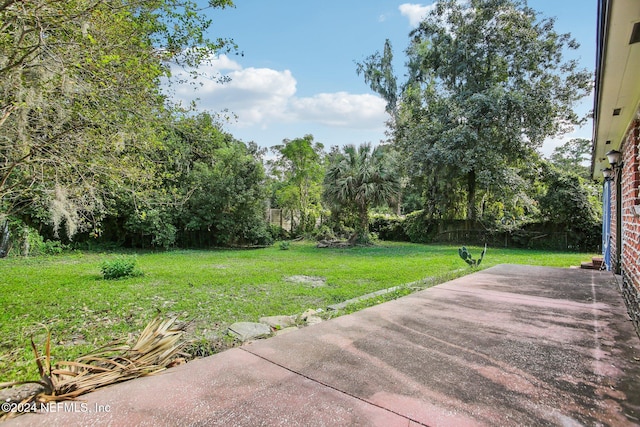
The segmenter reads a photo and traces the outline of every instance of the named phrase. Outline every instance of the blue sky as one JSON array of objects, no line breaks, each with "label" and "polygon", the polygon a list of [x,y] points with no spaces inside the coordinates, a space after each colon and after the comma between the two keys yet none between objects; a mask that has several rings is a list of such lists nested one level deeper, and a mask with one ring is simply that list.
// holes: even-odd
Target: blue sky
[{"label": "blue sky", "polygon": [[[209,65],[201,67],[201,71],[210,78],[201,78],[198,85],[174,86],[174,97],[186,103],[196,99],[199,110],[218,112],[226,109],[238,116],[224,125],[224,129],[245,142],[253,141],[264,148],[279,144],[286,138],[291,139],[310,133],[326,147],[367,142],[377,143],[385,139],[385,122],[384,101],[371,91],[356,72],[356,62],[383,48],[385,39],[391,39],[396,62],[396,74],[403,76],[404,50],[408,44],[408,35],[432,2],[413,3],[385,0],[326,0],[320,3],[297,0],[235,0],[236,8],[213,11],[210,37],[228,37],[234,39],[243,55],[220,56]],[[571,33],[581,44],[580,50],[574,54],[585,68],[593,71],[595,59],[596,0],[529,0],[528,5],[546,17],[556,17],[556,31]],[[575,137],[591,138],[591,122],[560,139],[546,142],[541,152],[547,155],[562,141]],[[585,99],[576,111],[584,114],[592,108],[592,99]],[[231,82],[220,85],[214,79],[221,74],[230,77]]]}]

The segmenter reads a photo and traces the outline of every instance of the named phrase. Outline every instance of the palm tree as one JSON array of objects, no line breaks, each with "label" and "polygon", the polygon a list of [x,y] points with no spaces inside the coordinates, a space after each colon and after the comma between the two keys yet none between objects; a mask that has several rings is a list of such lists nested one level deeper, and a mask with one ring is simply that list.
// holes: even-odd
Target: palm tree
[{"label": "palm tree", "polygon": [[372,149],[370,143],[364,143],[357,148],[353,145],[347,145],[342,150],[333,154],[324,180],[325,192],[325,197],[328,202],[338,208],[349,208],[354,209],[358,216],[358,223],[356,233],[350,240],[365,242],[369,241],[368,230],[368,214],[369,208],[386,204],[398,200],[400,193],[400,179],[391,156],[381,145]]}]

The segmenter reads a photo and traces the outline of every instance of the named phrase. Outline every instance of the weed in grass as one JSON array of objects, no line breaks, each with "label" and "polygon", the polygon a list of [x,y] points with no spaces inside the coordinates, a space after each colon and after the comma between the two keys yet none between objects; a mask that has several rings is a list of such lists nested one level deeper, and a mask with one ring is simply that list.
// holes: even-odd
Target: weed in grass
[{"label": "weed in grass", "polygon": [[279,245],[280,250],[289,250],[290,248],[290,242],[288,241],[281,241]]},{"label": "weed in grass", "polygon": [[185,348],[185,352],[189,354],[194,358],[201,357],[206,357],[215,354],[215,347],[209,339],[203,337],[196,339],[192,340]]},{"label": "weed in grass", "polygon": [[213,334],[209,334],[206,336],[201,336],[188,342],[183,349],[184,352],[194,358],[206,357],[236,346],[240,343],[228,335],[217,336]]},{"label": "weed in grass", "polygon": [[104,261],[101,266],[102,275],[105,280],[110,280],[128,277],[137,277],[145,274],[140,269],[136,267],[136,257],[117,257],[116,259]]}]

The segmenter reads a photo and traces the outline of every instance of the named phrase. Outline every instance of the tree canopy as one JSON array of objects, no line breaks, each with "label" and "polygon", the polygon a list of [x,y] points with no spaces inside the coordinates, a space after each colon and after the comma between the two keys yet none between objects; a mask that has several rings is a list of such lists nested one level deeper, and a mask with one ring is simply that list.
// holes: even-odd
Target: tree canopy
[{"label": "tree canopy", "polygon": [[549,160],[558,167],[575,173],[585,180],[590,180],[590,169],[587,165],[590,160],[592,149],[592,144],[590,140],[582,138],[574,138],[555,148]]},{"label": "tree canopy", "polygon": [[364,242],[368,242],[368,214],[371,207],[383,205],[398,201],[400,193],[400,178],[393,157],[386,151],[384,146],[377,146],[372,148],[370,144],[366,143],[356,148],[354,145],[347,145],[341,150],[333,152],[329,158],[329,163],[324,182],[324,191],[325,199],[336,209],[354,210],[358,218],[357,227],[354,239]]},{"label": "tree canopy", "polygon": [[[409,70],[407,80],[399,88],[400,94],[388,94],[390,86],[387,62],[380,60],[380,55],[374,55],[359,65],[371,87],[386,98],[390,109],[399,98],[397,118],[393,124],[394,141],[411,161],[411,175],[424,177],[425,207],[433,216],[457,211],[451,207],[466,198],[465,210],[467,219],[476,219],[478,208],[477,188],[499,187],[514,167],[540,147],[545,138],[563,133],[580,121],[572,109],[576,101],[589,93],[592,83],[592,74],[579,68],[575,60],[565,59],[565,54],[579,46],[568,34],[555,32],[553,19],[541,18],[521,0],[471,0],[467,2],[452,0],[438,0],[431,11],[410,35],[410,45],[406,51]],[[390,53],[386,45],[383,57],[389,57]],[[376,74],[384,79],[372,79]]]},{"label": "tree canopy", "polygon": [[[0,219],[33,209],[50,218],[56,228],[64,222],[69,237],[79,230],[98,226],[99,220],[105,213],[104,203],[116,189],[130,188],[132,192],[157,180],[156,168],[148,154],[161,144],[162,121],[166,118],[167,101],[161,92],[160,79],[169,76],[169,62],[195,66],[214,53],[234,46],[231,40],[208,40],[205,34],[211,23],[201,12],[198,2],[187,0],[83,0],[61,1],[37,0],[32,1],[6,0],[0,6],[0,147]],[[233,6],[230,0],[211,0],[211,8]]]},{"label": "tree canopy", "polygon": [[316,219],[319,215],[321,207],[322,182],[324,175],[324,145],[314,141],[313,135],[305,135],[304,137],[291,140],[285,139],[282,145],[275,145],[271,150],[279,156],[271,164],[272,172],[280,181],[275,191],[276,199],[280,207],[299,213],[299,222],[297,229],[301,232],[310,232],[315,226]]},{"label": "tree canopy", "polygon": [[[353,241],[369,242],[369,211],[378,209],[378,230],[424,242],[433,237],[437,220],[482,218],[484,229],[512,232],[531,222],[554,223],[554,229],[593,229],[598,217],[594,208],[599,189],[585,183],[582,162],[589,150],[589,140],[569,140],[545,162],[536,151],[547,137],[560,135],[581,120],[572,110],[573,104],[591,90],[591,75],[565,56],[578,46],[569,35],[556,33],[553,20],[542,18],[522,0],[439,0],[411,35],[406,54],[408,73],[401,82],[392,68],[394,53],[390,42],[356,67],[368,85],[387,101],[391,144],[332,147],[329,153],[309,134],[270,148],[275,158],[265,161],[266,150],[238,140],[224,130],[219,117],[173,105],[165,91],[176,65],[192,70],[215,55],[237,49],[232,40],[208,38],[213,21],[203,13],[200,0],[5,0],[0,3],[0,258],[7,255],[9,246],[44,247],[46,238],[91,245],[95,241],[135,247],[201,247],[268,244],[275,238],[304,234],[329,239],[350,235]],[[289,212],[293,226],[290,231],[268,226],[265,215],[269,202]],[[233,7],[230,0],[209,0],[209,8]]]}]

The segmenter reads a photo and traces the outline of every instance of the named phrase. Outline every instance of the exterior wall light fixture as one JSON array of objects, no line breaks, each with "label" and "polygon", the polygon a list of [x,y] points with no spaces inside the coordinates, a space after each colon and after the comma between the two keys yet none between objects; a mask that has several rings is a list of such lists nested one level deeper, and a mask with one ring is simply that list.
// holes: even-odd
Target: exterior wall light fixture
[{"label": "exterior wall light fixture", "polygon": [[612,150],[608,152],[607,151],[606,155],[609,162],[614,169],[618,167],[622,167],[621,161],[622,155],[623,154],[619,151],[615,150]]}]

